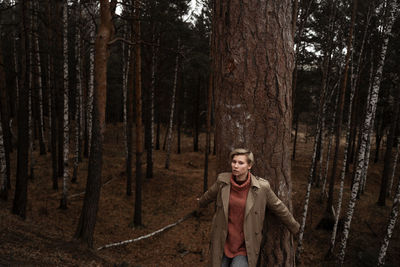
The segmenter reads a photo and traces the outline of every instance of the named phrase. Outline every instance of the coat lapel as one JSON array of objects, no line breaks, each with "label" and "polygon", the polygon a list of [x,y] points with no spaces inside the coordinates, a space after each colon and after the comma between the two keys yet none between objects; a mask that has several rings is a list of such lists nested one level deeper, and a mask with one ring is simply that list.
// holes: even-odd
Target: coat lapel
[{"label": "coat lapel", "polygon": [[256,177],[252,174],[251,175],[251,186],[248,193],[246,201],[245,212],[245,219],[253,207],[257,197],[258,192],[258,188],[260,187],[259,183]]},{"label": "coat lapel", "polygon": [[231,184],[229,183],[226,184],[226,185],[222,187],[221,191],[221,195],[223,206],[224,213],[225,217],[226,223],[228,222],[228,214],[229,200]]}]

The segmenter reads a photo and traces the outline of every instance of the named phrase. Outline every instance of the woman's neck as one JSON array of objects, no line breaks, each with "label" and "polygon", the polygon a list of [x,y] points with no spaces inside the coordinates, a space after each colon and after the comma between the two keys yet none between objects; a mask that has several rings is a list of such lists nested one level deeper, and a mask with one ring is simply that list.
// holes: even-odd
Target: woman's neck
[{"label": "woman's neck", "polygon": [[249,174],[248,171],[245,175],[241,176],[234,176],[235,182],[240,185],[241,184],[245,182],[247,179]]}]

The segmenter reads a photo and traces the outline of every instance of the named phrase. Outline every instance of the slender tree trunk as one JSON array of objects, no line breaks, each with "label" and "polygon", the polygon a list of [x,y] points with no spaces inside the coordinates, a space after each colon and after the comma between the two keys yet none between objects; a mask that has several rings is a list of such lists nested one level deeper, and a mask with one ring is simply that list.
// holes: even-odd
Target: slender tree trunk
[{"label": "slender tree trunk", "polygon": [[[154,104],[155,94],[156,74],[157,60],[157,50],[153,45],[152,49],[151,82],[148,108],[149,114],[148,119],[149,117],[148,125],[150,129],[148,131],[148,139],[146,165],[146,178],[153,178],[153,161],[154,139],[154,124],[155,108]],[[155,27],[153,24],[153,44],[155,41]],[[159,38],[157,38],[157,43],[159,43]]]},{"label": "slender tree trunk", "polygon": [[193,150],[194,152],[198,152],[199,148],[197,147],[199,147],[198,142],[199,144],[199,112],[200,106],[199,108],[200,102],[200,94],[201,86],[202,82],[200,77],[199,76],[198,84],[196,87],[195,95],[194,100],[193,119]]},{"label": "slender tree trunk", "polygon": [[44,130],[43,107],[44,109],[43,102],[43,94],[42,67],[40,58],[39,41],[39,23],[38,16],[39,8],[39,4],[38,0],[33,3],[36,16],[34,16],[34,23],[35,27],[33,33],[34,42],[33,40],[36,65],[35,68],[36,81],[38,97],[37,102],[38,100],[39,118],[39,135],[40,155],[46,154],[46,150],[44,138]]},{"label": "slender tree trunk", "polygon": [[399,113],[400,101],[400,89],[397,89],[398,93],[397,92],[396,100],[393,107],[394,111],[393,119],[391,125],[387,138],[386,146],[386,150],[384,160],[384,167],[382,175],[381,185],[380,192],[377,204],[380,206],[386,206],[386,199],[389,180],[392,172],[393,166],[393,160],[392,149],[396,136],[396,131]]},{"label": "slender tree trunk", "polygon": [[341,135],[342,123],[344,104],[344,98],[346,93],[348,73],[352,48],[353,38],[353,33],[356,17],[358,0],[353,0],[353,6],[351,20],[351,25],[349,31],[346,56],[345,62],[345,66],[342,86],[340,92],[338,107],[337,125],[335,137],[335,149],[332,167],[332,171],[331,176],[329,183],[329,188],[327,206],[326,205],[325,216],[327,218],[332,218],[333,196],[335,182],[336,176],[337,163],[339,151]]},{"label": "slender tree trunk", "polygon": [[176,56],[174,81],[171,99],[171,104],[169,121],[167,142],[166,141],[167,147],[167,155],[165,165],[165,169],[169,169],[170,158],[171,148],[173,129],[174,112],[175,108],[176,92],[177,82],[179,63],[180,43],[180,38],[178,38],[177,54]]},{"label": "slender tree trunk", "polygon": [[[51,138],[49,138],[50,142],[52,163],[52,184],[54,190],[58,190],[58,169],[59,165],[57,154],[58,156],[57,135],[58,130],[57,113],[57,94],[55,76],[55,62],[54,56],[56,48],[52,41],[53,37],[52,31],[53,30],[49,29],[48,44],[52,53],[49,57],[49,67],[48,71],[49,75],[49,110],[49,123]],[[49,0],[47,8],[47,12],[49,13],[48,20],[50,26],[53,19],[52,15],[53,5],[51,5],[51,0]]]},{"label": "slender tree trunk", "polygon": [[296,152],[297,139],[298,133],[299,122],[299,118],[300,114],[296,113],[298,114],[293,115],[295,116],[295,134],[293,143],[292,156],[292,160],[295,160]]},{"label": "slender tree trunk", "polygon": [[[128,118],[127,107],[128,103],[127,99],[128,93],[128,79],[129,73],[130,67],[129,69],[130,64],[131,48],[126,46],[124,42],[122,44],[122,49],[123,59],[127,59],[128,60],[123,60],[122,75],[122,80],[123,102],[123,116],[124,136],[125,158],[126,163],[128,163]],[[124,24],[123,29],[125,37],[126,40],[130,39],[130,34],[128,34],[128,29],[127,24]],[[128,176],[128,169],[126,169],[127,174]]]},{"label": "slender tree trunk", "polygon": [[[90,155],[90,150],[92,134],[92,116],[93,104],[94,82],[94,67],[95,69],[94,62],[95,50],[92,44],[95,43],[95,34],[96,26],[94,20],[91,16],[95,16],[95,9],[96,1],[90,0],[89,9],[90,14],[88,14],[89,20],[89,33],[90,37],[89,54],[89,80],[88,85],[87,102],[87,106],[86,110],[87,114],[86,116],[87,120],[87,147],[86,152]],[[87,156],[89,155],[84,155]]]},{"label": "slender tree trunk", "polygon": [[[133,153],[132,149],[133,135],[133,110],[134,94],[135,64],[136,63],[135,58],[135,52],[134,47],[130,46],[129,49],[130,50],[129,55],[130,55],[129,60],[128,78],[127,93],[127,102],[126,106],[127,118],[127,126],[126,131],[127,140],[126,145],[127,143],[126,166],[126,177],[127,175],[126,193],[128,196],[132,195],[132,161]],[[135,43],[134,34],[134,25],[132,22],[131,31],[131,41]]]},{"label": "slender tree trunk", "polygon": [[141,70],[142,66],[141,61],[141,36],[140,13],[140,0],[135,0],[135,35],[136,39],[135,52],[135,94],[136,114],[135,118],[136,124],[136,170],[135,177],[136,179],[135,196],[134,225],[138,226],[142,225],[142,165],[143,143],[142,108],[142,75]]},{"label": "slender tree trunk", "polygon": [[76,95],[75,100],[76,98],[75,119],[75,143],[74,160],[73,173],[72,177],[71,182],[75,183],[77,182],[78,170],[80,156],[81,134],[81,124],[82,94],[81,71],[80,65],[81,67],[81,44],[80,19],[80,4],[78,0],[75,0],[75,12],[76,26],[75,31],[76,29],[75,52],[76,64],[75,68],[76,70]]},{"label": "slender tree trunk", "polygon": [[64,140],[63,147],[63,188],[62,197],[60,203],[60,209],[67,209],[68,188],[69,184],[70,175],[69,174],[69,100],[69,85],[68,78],[69,80],[68,63],[68,0],[64,0],[63,15],[63,54],[64,58],[63,67],[64,78],[63,107],[63,136],[64,134],[63,142]]},{"label": "slender tree trunk", "polygon": [[[101,184],[102,162],[103,143],[105,127],[106,94],[107,84],[107,64],[109,53],[108,43],[113,35],[113,30],[112,19],[110,9],[110,2],[107,0],[100,0],[100,23],[95,44],[95,85],[93,99],[93,125],[92,123],[93,134],[91,140],[91,150],[89,154],[89,160],[88,173],[85,196],[81,214],[75,236],[75,238],[85,243],[91,248],[93,245],[93,235],[95,227],[100,196]],[[113,1],[113,5],[117,4]]]},{"label": "slender tree trunk", "polygon": [[34,145],[34,121],[33,106],[34,108],[33,99],[33,91],[35,86],[33,78],[34,74],[34,64],[35,64],[33,55],[34,43],[34,37],[33,39],[34,31],[34,25],[33,10],[34,4],[32,0],[28,5],[28,9],[29,13],[28,17],[29,31],[29,47],[27,50],[29,57],[28,61],[29,63],[28,81],[29,85],[28,84],[29,89],[28,102],[28,120],[29,142],[29,162],[30,172],[29,177],[32,181],[34,178],[34,169],[36,161],[33,155]]},{"label": "slender tree trunk", "polygon": [[160,150],[160,121],[159,114],[157,120],[156,136],[156,150]]},{"label": "slender tree trunk", "polygon": [[332,232],[330,243],[330,247],[326,257],[332,257],[336,239],[337,229],[338,225],[342,206],[342,202],[344,185],[344,181],[348,164],[349,148],[350,148],[351,136],[352,131],[351,130],[352,121],[353,114],[352,114],[354,103],[356,91],[360,75],[361,64],[363,56],[364,48],[365,43],[371,18],[372,17],[371,6],[369,6],[367,17],[365,24],[365,28],[361,45],[360,52],[358,60],[356,73],[354,79],[352,78],[350,97],[349,104],[349,111],[347,119],[346,132],[346,141],[344,149],[344,158],[342,164],[341,172],[340,177],[340,186],[338,198],[337,206],[335,214],[335,221]]},{"label": "slender tree trunk", "polygon": [[360,183],[361,173],[362,169],[365,168],[364,160],[369,130],[371,127],[372,117],[375,113],[377,104],[383,68],[385,60],[387,47],[393,24],[395,19],[398,14],[398,5],[396,1],[390,1],[388,4],[389,15],[383,36],[383,42],[378,62],[376,75],[374,77],[373,81],[372,92],[368,106],[364,122],[364,131],[361,142],[356,170],[348,208],[346,215],[339,256],[339,262],[342,266],[344,262],[345,253],[351,222],[353,215]]},{"label": "slender tree trunk", "polygon": [[7,102],[4,97],[6,90],[4,66],[2,51],[2,42],[0,38],[0,90],[1,98],[0,119],[1,117],[0,126],[0,199],[4,200],[8,200],[8,189],[7,168],[7,164],[6,155],[8,152],[6,149],[6,141],[5,134],[3,130],[4,121],[3,117],[4,107]]},{"label": "slender tree trunk", "polygon": [[[229,170],[227,156],[232,149],[238,147],[244,147],[252,150],[256,157],[253,173],[259,176],[268,178],[272,189],[291,210],[290,138],[292,117],[291,92],[294,58],[292,28],[292,9],[291,0],[282,1],[251,1],[243,5],[236,1],[215,1],[215,19],[213,23],[215,36],[215,42],[213,62],[215,92],[216,134],[217,172]],[[288,231],[282,227],[274,216],[266,216],[262,246],[259,257],[261,266],[294,266],[294,246],[292,238]],[[249,266],[255,266],[257,262],[249,262]]]},{"label": "slender tree trunk", "polygon": [[28,150],[29,146],[28,123],[28,104],[29,90],[28,85],[29,83],[27,75],[29,72],[29,56],[27,52],[29,48],[29,41],[28,37],[29,29],[27,21],[28,15],[27,7],[28,3],[23,1],[19,2],[20,8],[20,28],[21,32],[20,41],[22,58],[21,56],[21,75],[20,77],[21,85],[19,93],[18,110],[18,134],[17,157],[17,167],[15,193],[12,210],[12,213],[17,215],[25,219],[26,217],[27,196],[28,182],[27,184],[28,172]]},{"label": "slender tree trunk", "polygon": [[390,197],[391,195],[392,187],[395,174],[396,170],[397,163],[400,149],[400,135],[398,136],[397,137],[397,146],[396,150],[395,155],[393,158],[392,166],[392,172],[389,180],[387,192],[387,197]]},{"label": "slender tree trunk", "polygon": [[376,266],[384,266],[387,249],[389,245],[389,241],[392,235],[393,235],[393,231],[395,227],[398,216],[399,211],[400,195],[400,178],[399,181],[396,192],[391,211],[388,224],[387,225],[385,236],[382,243],[379,254],[378,259],[378,265]]}]

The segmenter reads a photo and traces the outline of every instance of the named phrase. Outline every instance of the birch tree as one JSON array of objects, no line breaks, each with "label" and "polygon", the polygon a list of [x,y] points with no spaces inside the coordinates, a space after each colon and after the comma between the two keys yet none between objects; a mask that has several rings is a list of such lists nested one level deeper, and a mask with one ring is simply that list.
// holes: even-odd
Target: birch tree
[{"label": "birch tree", "polygon": [[367,104],[367,109],[363,125],[363,132],[359,150],[358,153],[358,159],[356,164],[355,175],[351,191],[351,195],[347,210],[341,242],[340,252],[338,259],[340,264],[343,265],[348,237],[355,206],[360,183],[362,169],[366,166],[364,162],[368,136],[371,127],[372,117],[375,113],[379,92],[383,69],[386,55],[386,51],[392,27],[395,20],[398,14],[398,6],[397,2],[392,0],[388,2],[388,19],[383,32],[383,43],[379,54],[376,73],[373,80],[372,89],[370,100]]},{"label": "birch tree", "polygon": [[378,265],[376,266],[384,266],[386,254],[389,244],[390,239],[393,234],[393,231],[395,227],[398,216],[399,211],[400,195],[400,178],[398,184],[397,188],[392,207],[390,215],[388,224],[387,225],[385,236],[382,243],[379,254],[378,259]]},{"label": "birch tree", "polygon": [[328,257],[332,256],[335,244],[338,224],[341,212],[344,186],[344,181],[346,173],[346,169],[348,160],[351,134],[351,122],[354,99],[356,88],[360,74],[361,66],[363,55],[365,43],[371,18],[371,6],[369,6],[368,11],[367,18],[365,24],[365,28],[361,44],[355,77],[351,76],[351,90],[350,95],[347,121],[346,128],[346,141],[344,149],[344,158],[342,164],[340,176],[340,184],[337,205],[335,212],[335,220],[331,236],[330,247],[327,255]]},{"label": "birch tree", "polygon": [[333,194],[336,175],[337,163],[340,144],[341,133],[342,129],[342,124],[344,104],[344,99],[346,91],[347,86],[348,72],[352,50],[353,38],[353,32],[356,19],[358,0],[353,0],[353,5],[351,19],[351,23],[349,31],[348,40],[346,50],[345,67],[343,77],[343,81],[340,92],[338,107],[337,123],[335,137],[335,149],[333,161],[331,177],[329,182],[329,186],[328,199],[325,213],[324,217],[334,220],[333,219],[332,209],[333,205]]}]

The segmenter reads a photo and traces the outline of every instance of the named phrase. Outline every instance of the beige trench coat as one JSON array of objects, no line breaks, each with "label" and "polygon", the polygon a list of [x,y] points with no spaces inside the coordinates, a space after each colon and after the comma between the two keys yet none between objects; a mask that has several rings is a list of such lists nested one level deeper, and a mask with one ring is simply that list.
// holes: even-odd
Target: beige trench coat
[{"label": "beige trench coat", "polygon": [[[297,233],[299,229],[299,225],[283,202],[277,197],[270,187],[269,182],[261,178],[251,175],[251,187],[248,193],[245,209],[244,226],[244,235],[249,267],[255,267],[257,263],[262,237],[262,232],[265,213],[266,208],[277,216],[287,227],[293,234]],[[199,206],[203,207],[213,201],[216,201],[216,211],[212,221],[210,255],[210,266],[216,267],[220,267],[221,265],[225,242],[227,237],[228,221],[228,214],[229,198],[231,185],[230,178],[232,173],[222,173],[218,175],[217,180],[203,196],[199,200]]]}]

